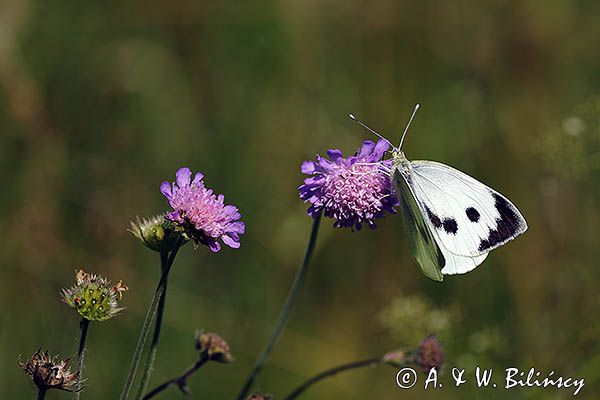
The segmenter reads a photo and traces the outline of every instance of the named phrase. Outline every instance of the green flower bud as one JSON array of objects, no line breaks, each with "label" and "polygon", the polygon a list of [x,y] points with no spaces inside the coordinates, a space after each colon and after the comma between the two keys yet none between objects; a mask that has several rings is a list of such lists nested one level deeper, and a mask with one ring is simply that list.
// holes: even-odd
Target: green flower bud
[{"label": "green flower bud", "polygon": [[169,221],[165,219],[163,215],[158,215],[153,217],[140,219],[138,216],[135,222],[131,220],[129,231],[147,247],[155,251],[160,252],[163,246],[167,246],[163,249],[169,250],[174,244],[179,233],[175,231],[173,224]]},{"label": "green flower bud", "polygon": [[82,269],[76,272],[76,285],[68,289],[63,289],[61,295],[64,302],[79,313],[80,316],[91,321],[105,321],[119,314],[124,309],[117,306],[122,297],[122,293],[129,289],[120,281],[115,285],[105,278],[94,274],[85,273]]}]

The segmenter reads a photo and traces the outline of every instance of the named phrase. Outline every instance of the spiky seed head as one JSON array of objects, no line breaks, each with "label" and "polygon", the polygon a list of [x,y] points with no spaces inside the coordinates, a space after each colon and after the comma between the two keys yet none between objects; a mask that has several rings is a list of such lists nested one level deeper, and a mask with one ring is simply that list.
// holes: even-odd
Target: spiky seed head
[{"label": "spiky seed head", "polygon": [[195,346],[202,356],[209,360],[224,363],[229,363],[233,361],[233,357],[230,351],[228,344],[218,335],[214,333],[200,331],[196,333]]},{"label": "spiky seed head", "polygon": [[67,289],[62,289],[61,297],[63,301],[72,308],[76,310],[80,316],[91,321],[105,321],[119,314],[125,308],[119,307],[118,303],[122,298],[124,292],[129,288],[120,281],[114,285],[107,279],[98,275],[88,273],[80,269],[76,271],[76,285]]}]

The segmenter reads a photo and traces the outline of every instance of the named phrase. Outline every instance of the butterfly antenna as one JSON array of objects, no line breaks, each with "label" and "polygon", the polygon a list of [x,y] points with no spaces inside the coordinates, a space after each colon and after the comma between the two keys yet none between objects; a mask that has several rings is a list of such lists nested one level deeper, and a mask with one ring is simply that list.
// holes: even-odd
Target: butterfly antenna
[{"label": "butterfly antenna", "polygon": [[403,144],[403,142],[410,126],[414,118],[416,113],[420,107],[420,106],[418,103],[416,104],[411,117],[405,128],[405,129],[401,138],[401,140],[398,148],[401,149]]},{"label": "butterfly antenna", "polygon": [[387,139],[377,132],[372,129],[362,122],[356,118],[354,114],[349,114],[349,117],[361,126],[378,137],[382,139],[386,142],[394,149],[396,149],[396,147]]}]

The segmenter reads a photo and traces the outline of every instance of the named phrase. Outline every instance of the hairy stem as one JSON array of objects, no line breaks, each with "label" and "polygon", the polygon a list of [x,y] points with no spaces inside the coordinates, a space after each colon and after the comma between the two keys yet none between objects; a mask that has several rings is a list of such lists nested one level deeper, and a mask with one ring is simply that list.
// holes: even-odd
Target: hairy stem
[{"label": "hairy stem", "polygon": [[283,400],[290,400],[295,399],[298,397],[311,386],[322,380],[335,375],[341,372],[364,367],[374,367],[383,364],[382,358],[374,358],[372,359],[363,360],[341,365],[324,371],[310,378],[299,386],[287,396]]},{"label": "hairy stem", "polygon": [[[168,276],[167,276],[164,283],[164,289],[159,300],[153,335],[147,360],[143,370],[142,379],[135,399],[140,399],[146,390],[153,370],[153,366],[156,356],[161,330],[168,284]],[[164,270],[168,261],[168,254],[165,252],[161,252],[161,271],[165,271]]]},{"label": "hairy stem", "polygon": [[173,249],[162,272],[160,279],[149,307],[141,329],[125,382],[120,396],[120,400],[127,400],[134,380],[137,372],[147,338],[149,334],[152,321],[156,313],[159,301],[165,290],[169,273],[175,257],[179,249],[183,242],[183,238],[181,236],[175,244]]},{"label": "hairy stem", "polygon": [[187,369],[179,376],[168,380],[155,388],[146,394],[141,400],[146,400],[151,398],[168,388],[171,385],[177,385],[184,394],[189,394],[189,390],[187,386],[187,380],[204,364],[208,361],[208,357],[202,357],[191,366]]},{"label": "hairy stem", "polygon": [[[83,375],[84,357],[86,340],[90,322],[87,318],[83,318],[80,323],[80,340],[78,352],[78,359],[77,364],[76,375],[80,386],[83,380]],[[79,400],[80,398],[81,391],[75,391],[73,397],[74,400]]]},{"label": "hairy stem", "polygon": [[296,275],[289,292],[288,296],[280,313],[273,332],[270,338],[257,359],[254,366],[237,398],[239,400],[245,399],[273,349],[287,322],[297,302],[302,287],[306,279],[309,265],[316,245],[319,227],[320,226],[321,214],[319,214],[314,220],[304,259]]}]

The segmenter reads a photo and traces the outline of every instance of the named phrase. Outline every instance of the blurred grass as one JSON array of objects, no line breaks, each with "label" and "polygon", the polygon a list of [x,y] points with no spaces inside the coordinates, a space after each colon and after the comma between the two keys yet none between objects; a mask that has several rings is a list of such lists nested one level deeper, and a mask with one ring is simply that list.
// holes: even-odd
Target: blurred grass
[{"label": "blurred grass", "polygon": [[[56,2],[4,0],[0,5],[0,219],[2,228],[0,279],[0,398],[27,398],[33,391],[16,360],[42,346],[67,356],[76,352],[77,318],[59,301],[58,290],[72,281],[73,270],[80,266],[129,283],[125,314],[112,322],[92,325],[87,361],[88,399],[117,397],[158,271],[158,258],[134,241],[125,230],[131,218],[159,213],[166,207],[157,187],[183,164],[205,173],[207,183],[240,208],[248,228],[241,250],[214,254],[186,246],[174,267],[168,299],[166,324],[153,383],[174,375],[193,360],[193,329],[204,328],[218,332],[230,342],[236,364],[209,366],[190,383],[194,394],[208,398],[233,398],[272,327],[307,241],[310,223],[297,196],[300,162],[332,146],[352,153],[368,135],[345,116],[351,111],[395,141],[415,101],[423,105],[404,147],[410,159],[434,159],[462,169],[508,195],[525,214],[531,229],[520,239],[493,253],[478,271],[437,284],[424,278],[410,258],[398,217],[387,218],[376,231],[335,231],[325,222],[311,274],[297,310],[258,386],[281,397],[303,378],[329,366],[409,345],[385,330],[375,316],[399,295],[423,297],[433,310],[456,309],[462,318],[447,342],[449,366],[478,361],[500,369],[516,365],[586,377],[585,396],[599,395],[598,263],[600,118],[598,113],[600,8],[595,1],[391,2],[254,2],[241,5],[231,2]],[[482,392],[451,390],[398,392],[391,369],[357,371],[318,386],[309,393],[312,399],[351,398],[479,398]],[[494,398],[557,398],[552,391],[531,391],[483,393]]]}]

